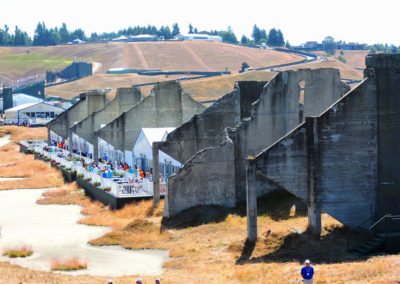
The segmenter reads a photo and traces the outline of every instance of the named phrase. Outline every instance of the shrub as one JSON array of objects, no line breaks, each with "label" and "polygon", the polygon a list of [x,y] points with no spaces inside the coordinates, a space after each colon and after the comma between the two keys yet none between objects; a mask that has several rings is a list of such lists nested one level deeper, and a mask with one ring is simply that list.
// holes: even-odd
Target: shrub
[{"label": "shrub", "polygon": [[341,55],[339,55],[338,58],[338,60],[344,63],[348,62],[347,61],[345,57]]},{"label": "shrub", "polygon": [[91,181],[91,178],[85,178],[84,181],[89,182]]},{"label": "shrub", "polygon": [[95,187],[96,186],[100,186],[101,183],[99,182],[94,182]]},{"label": "shrub", "polygon": [[64,260],[60,260],[54,259],[51,260],[51,270],[62,271],[74,271],[78,270],[87,269],[88,266],[86,261],[79,260],[77,257],[72,257],[72,258]]},{"label": "shrub", "polygon": [[69,167],[65,169],[68,171],[71,171],[71,168]]},{"label": "shrub", "polygon": [[7,256],[11,258],[26,257],[30,256],[33,254],[33,250],[29,247],[24,246],[22,247],[17,247],[9,249],[4,249],[2,254],[4,255],[2,256]]},{"label": "shrub", "polygon": [[80,173],[78,175],[77,173],[77,178],[83,178],[84,176],[84,174]]},{"label": "shrub", "polygon": [[59,167],[64,169],[65,167],[65,165],[62,165]]},{"label": "shrub", "polygon": [[104,191],[109,192],[111,191],[111,188],[109,187],[107,187],[103,189]]}]

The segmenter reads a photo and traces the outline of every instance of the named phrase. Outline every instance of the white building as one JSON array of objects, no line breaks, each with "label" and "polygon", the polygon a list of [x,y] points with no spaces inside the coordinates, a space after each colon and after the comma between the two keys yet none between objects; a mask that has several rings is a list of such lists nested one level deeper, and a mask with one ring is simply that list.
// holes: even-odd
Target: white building
[{"label": "white building", "polygon": [[[14,107],[25,104],[30,103],[34,103],[43,102],[43,99],[25,94],[21,93],[17,93],[12,95],[12,99],[13,103],[12,107]],[[0,111],[3,112],[3,98],[0,97]]]},{"label": "white building", "polygon": [[219,36],[204,34],[179,34],[174,37],[175,40],[180,40],[199,41],[207,41],[222,42],[222,38],[223,37]]},{"label": "white building", "polygon": [[6,124],[15,124],[20,125],[24,124],[29,125],[44,125],[62,113],[64,109],[59,107],[48,104],[43,102],[37,103],[30,103],[24,104],[8,109],[4,112]]},{"label": "white building", "polygon": [[[171,132],[176,128],[142,128],[135,143],[132,151],[125,151],[125,160],[130,166],[136,165],[140,168],[146,171],[153,167],[153,159],[152,148],[153,142],[158,142],[165,141],[169,133]],[[182,164],[171,157],[162,151],[159,151],[160,173],[165,179],[182,167]]]}]

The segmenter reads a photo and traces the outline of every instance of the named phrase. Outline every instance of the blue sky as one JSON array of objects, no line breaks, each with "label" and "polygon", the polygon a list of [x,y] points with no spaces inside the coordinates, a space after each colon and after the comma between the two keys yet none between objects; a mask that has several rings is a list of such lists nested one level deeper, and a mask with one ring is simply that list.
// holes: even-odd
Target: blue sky
[{"label": "blue sky", "polygon": [[330,35],[339,40],[373,43],[386,43],[400,45],[400,19],[396,2],[387,0],[373,1],[338,0],[334,1],[318,0],[248,0],[244,1],[210,0],[191,1],[171,0],[149,0],[145,1],[127,0],[99,1],[69,0],[58,1],[52,0],[1,0],[1,8],[0,27],[7,23],[13,30],[16,25],[32,34],[38,21],[43,21],[49,26],[61,25],[65,21],[70,29],[82,27],[88,35],[92,32],[113,31],[130,26],[152,24],[158,26],[178,22],[183,32],[187,32],[187,27],[190,22],[200,30],[219,29],[226,29],[229,24],[240,39],[242,34],[249,36],[253,25],[257,25],[268,30],[273,27],[280,28],[288,40],[293,44],[297,44],[310,40],[316,40],[321,41],[325,36]]}]

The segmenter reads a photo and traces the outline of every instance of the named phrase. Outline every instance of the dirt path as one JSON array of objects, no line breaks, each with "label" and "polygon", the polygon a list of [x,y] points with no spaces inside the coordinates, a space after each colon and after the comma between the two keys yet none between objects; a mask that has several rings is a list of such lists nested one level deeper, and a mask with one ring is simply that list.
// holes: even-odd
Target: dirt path
[{"label": "dirt path", "polygon": [[182,42],[183,46],[188,52],[191,56],[196,62],[207,70],[210,71],[214,71],[209,66],[205,64],[203,60],[196,54],[190,46],[185,43],[187,42]]},{"label": "dirt path", "polygon": [[[133,44],[134,47],[138,56],[140,62],[144,69],[150,69],[148,65],[144,55],[139,45],[137,44]],[[127,59],[126,61],[128,61]]]}]

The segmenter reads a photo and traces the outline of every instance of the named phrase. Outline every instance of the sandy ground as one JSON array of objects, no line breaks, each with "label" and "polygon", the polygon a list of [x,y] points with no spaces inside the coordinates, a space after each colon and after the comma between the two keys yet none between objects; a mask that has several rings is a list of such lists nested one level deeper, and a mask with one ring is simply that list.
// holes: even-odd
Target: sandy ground
[{"label": "sandy ground", "polygon": [[0,147],[2,147],[6,145],[10,142],[10,139],[11,135],[6,135],[2,137],[0,137]]},{"label": "sandy ground", "polygon": [[1,249],[24,245],[32,246],[34,253],[31,257],[24,259],[11,259],[1,256],[0,260],[9,262],[33,269],[46,271],[50,270],[50,261],[55,258],[60,259],[76,256],[87,261],[88,269],[68,274],[80,274],[110,276],[133,275],[158,275],[162,273],[162,263],[168,259],[168,252],[159,250],[127,250],[117,246],[94,247],[87,244],[88,241],[104,234],[111,230],[106,227],[80,225],[76,222],[82,218],[81,207],[72,205],[68,206],[52,205],[37,205],[36,201],[45,190],[14,190],[0,192],[0,218],[1,234],[0,245]]}]

